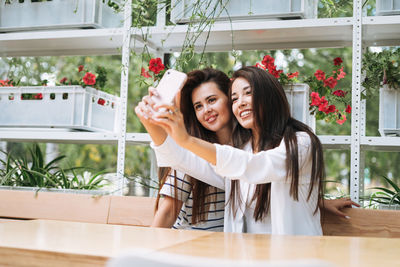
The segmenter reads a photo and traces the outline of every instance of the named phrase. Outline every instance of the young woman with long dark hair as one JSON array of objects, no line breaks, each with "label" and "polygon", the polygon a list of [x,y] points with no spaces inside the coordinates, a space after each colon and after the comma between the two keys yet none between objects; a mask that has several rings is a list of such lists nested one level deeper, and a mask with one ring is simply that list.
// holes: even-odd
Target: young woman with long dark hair
[{"label": "young woman with long dark hair", "polygon": [[[223,184],[215,187],[203,182],[183,173],[168,167],[161,167],[159,173],[161,187],[157,199],[156,212],[152,227],[170,227],[182,229],[188,229],[222,231],[224,223],[224,214],[225,192],[217,187],[223,188]],[[230,84],[230,80],[225,73],[211,68],[198,70],[188,73],[188,79],[181,91],[180,98],[180,108],[185,115],[184,120],[185,127],[189,134],[210,142],[224,144],[229,142],[232,129],[233,116],[229,107],[228,91]],[[154,132],[154,127],[141,118],[140,104],[136,111],[150,133]],[[165,197],[162,203],[158,209],[158,202],[161,195]],[[152,102],[150,97],[145,97],[143,101],[147,103]],[[156,129],[156,133],[162,133],[162,129]]]}]

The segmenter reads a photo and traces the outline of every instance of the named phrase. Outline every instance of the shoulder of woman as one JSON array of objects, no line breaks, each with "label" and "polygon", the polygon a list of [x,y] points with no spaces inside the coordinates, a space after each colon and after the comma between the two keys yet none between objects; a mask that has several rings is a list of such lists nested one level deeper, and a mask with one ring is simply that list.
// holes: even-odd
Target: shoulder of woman
[{"label": "shoulder of woman", "polygon": [[311,144],[311,138],[307,132],[297,132],[296,134],[298,145],[305,146],[305,147],[309,147]]}]

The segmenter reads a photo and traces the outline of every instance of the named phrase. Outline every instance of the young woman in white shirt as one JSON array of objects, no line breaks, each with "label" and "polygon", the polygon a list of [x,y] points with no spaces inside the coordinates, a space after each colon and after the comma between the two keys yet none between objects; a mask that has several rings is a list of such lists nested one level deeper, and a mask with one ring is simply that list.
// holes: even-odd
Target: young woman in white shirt
[{"label": "young woman in white shirt", "polygon": [[[161,187],[157,198],[164,197],[159,208],[157,203],[156,213],[152,225],[154,227],[162,227],[180,229],[223,231],[224,221],[225,193],[220,188],[212,186],[172,168],[167,168],[168,165],[160,168],[159,175]],[[209,68],[198,70],[190,72],[180,95],[180,108],[185,114],[185,125],[188,132],[192,135],[207,141],[222,144],[228,144],[232,129],[233,117],[229,106],[228,93],[230,85],[230,78],[221,71]],[[151,97],[146,96],[137,109],[137,113],[153,138],[157,138],[157,134],[164,131],[161,129],[156,129],[141,116],[140,108],[144,102],[152,103]]]},{"label": "young woman in white shirt", "polygon": [[[290,229],[290,226],[285,226],[282,215],[273,210],[269,209],[271,200],[270,196],[271,184],[263,179],[255,181],[231,181],[216,174],[206,160],[215,163],[207,157],[200,154],[204,159],[200,158],[188,150],[198,153],[194,147],[190,148],[190,145],[181,140],[189,140],[188,134],[184,129],[183,123],[189,119],[187,111],[182,110],[185,117],[176,111],[176,107],[167,107],[173,112],[163,114],[157,123],[163,123],[163,125],[170,135],[176,139],[183,146],[188,145],[187,150],[180,147],[170,138],[166,138],[166,134],[159,127],[155,126],[150,118],[152,115],[149,108],[146,108],[146,104],[153,105],[145,98],[136,109],[136,111],[150,134],[154,142],[153,147],[156,152],[158,164],[162,166],[170,166],[193,176],[207,183],[226,190],[225,227],[225,231],[263,233],[304,234],[321,234],[320,226],[316,225],[314,231]],[[346,216],[339,210],[344,207],[355,203],[348,199],[340,199],[342,200],[325,201],[326,209],[331,211],[340,216]],[[245,131],[244,140],[249,140],[251,136],[251,129],[246,131],[246,126],[242,127],[238,125],[234,128],[239,131]],[[269,214],[272,212],[276,217],[275,230],[272,229]],[[245,143],[241,133],[235,141]],[[300,195],[299,205],[304,205],[304,196]],[[275,186],[272,182],[272,187],[278,188],[283,186],[277,182]],[[320,217],[316,206],[315,205],[315,218]],[[281,204],[280,208],[285,209],[285,201]],[[205,142],[199,146],[203,149]],[[292,216],[303,215],[293,213]],[[313,202],[318,203],[318,197]],[[277,205],[271,205],[276,210]],[[280,198],[276,197],[275,204]],[[251,150],[248,144],[246,149]],[[193,144],[197,147],[196,140]],[[315,225],[315,220],[310,223]],[[239,123],[242,119],[239,115]],[[232,109],[235,111],[235,104]],[[168,121],[164,121],[167,116]]]}]

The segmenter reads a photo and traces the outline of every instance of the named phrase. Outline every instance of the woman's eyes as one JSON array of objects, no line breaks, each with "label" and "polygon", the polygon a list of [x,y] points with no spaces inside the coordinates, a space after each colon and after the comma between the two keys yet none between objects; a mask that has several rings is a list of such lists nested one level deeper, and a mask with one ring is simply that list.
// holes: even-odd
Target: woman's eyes
[{"label": "woman's eyes", "polygon": [[236,102],[238,98],[236,96],[235,98],[231,98],[232,103],[233,102]]},{"label": "woman's eyes", "polygon": [[216,98],[211,98],[207,101],[210,103],[214,103],[216,100]]},{"label": "woman's eyes", "polygon": [[195,105],[194,108],[196,110],[200,110],[202,107],[202,105]]}]

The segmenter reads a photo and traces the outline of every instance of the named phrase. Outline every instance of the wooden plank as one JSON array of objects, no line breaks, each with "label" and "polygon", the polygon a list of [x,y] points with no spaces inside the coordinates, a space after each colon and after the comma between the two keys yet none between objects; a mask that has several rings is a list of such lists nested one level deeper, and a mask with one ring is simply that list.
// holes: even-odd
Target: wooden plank
[{"label": "wooden plank", "polygon": [[109,224],[129,225],[142,226],[150,226],[154,216],[154,209],[156,201],[156,198],[148,197],[121,196],[112,196],[111,199],[110,209],[108,221]]},{"label": "wooden plank", "polygon": [[357,208],[350,209],[345,209],[344,212],[351,218],[347,219],[328,213],[324,214],[322,219],[323,235],[338,236],[353,236],[376,237],[400,237],[400,211],[382,210],[361,209]]},{"label": "wooden plank", "polygon": [[12,190],[0,190],[0,217],[35,219],[44,219],[101,223],[107,223],[108,214],[110,202],[110,196],[102,196],[96,197],[92,195],[82,194],[75,194],[48,192],[18,191]]}]

